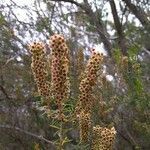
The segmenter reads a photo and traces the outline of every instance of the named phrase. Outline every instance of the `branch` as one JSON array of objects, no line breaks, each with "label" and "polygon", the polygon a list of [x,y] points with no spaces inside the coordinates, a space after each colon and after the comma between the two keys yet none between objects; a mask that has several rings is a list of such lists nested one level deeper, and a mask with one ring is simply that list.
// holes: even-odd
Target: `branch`
[{"label": "branch", "polygon": [[91,24],[91,25],[95,26],[95,29],[99,35],[100,38],[103,43],[105,48],[107,51],[110,57],[112,54],[111,49],[112,51],[112,45],[109,38],[108,33],[106,30],[106,29],[103,24],[102,20],[98,17],[96,15],[94,11],[93,13],[93,11],[87,0],[84,0],[84,3],[79,3],[73,0],[51,0],[49,1],[62,2],[68,2],[77,6],[78,7],[80,7],[84,12],[85,10],[86,15],[89,17],[89,21]]},{"label": "branch", "polygon": [[150,56],[150,51],[149,51],[145,48],[141,49]]},{"label": "branch", "polygon": [[124,1],[126,5],[127,5],[129,9],[139,20],[143,26],[147,28],[149,26],[150,22],[146,16],[145,12],[138,6],[136,6],[130,1],[132,0],[121,0]]},{"label": "branch", "polygon": [[54,143],[52,141],[48,140],[42,136],[41,135],[37,135],[28,131],[26,131],[18,127],[13,127],[9,125],[0,125],[0,128],[2,128],[14,130],[15,128],[15,130],[26,134],[27,135],[31,136],[45,142],[54,146]]},{"label": "branch", "polygon": [[132,148],[134,149],[137,145],[137,144],[127,129],[125,123],[122,123],[122,127],[121,128],[117,128],[119,127],[117,123],[114,121],[113,123],[115,124],[117,132],[124,140],[131,144]]},{"label": "branch", "polygon": [[124,134],[118,130],[117,129],[117,133],[126,141],[133,147],[136,147]]},{"label": "branch", "polygon": [[2,85],[0,85],[0,89],[7,99],[11,99]]},{"label": "branch", "polygon": [[67,2],[73,4],[74,4],[79,7],[83,9],[85,9],[84,5],[82,5],[82,4],[77,2],[73,0],[51,0],[49,1],[61,2],[59,1]]},{"label": "branch", "polygon": [[127,55],[127,48],[126,41],[123,31],[122,25],[120,21],[120,18],[119,18],[115,2],[113,1],[115,0],[111,0],[109,1],[113,17],[116,30],[119,37],[118,40],[119,40],[118,43],[121,49],[123,54],[126,55]]}]

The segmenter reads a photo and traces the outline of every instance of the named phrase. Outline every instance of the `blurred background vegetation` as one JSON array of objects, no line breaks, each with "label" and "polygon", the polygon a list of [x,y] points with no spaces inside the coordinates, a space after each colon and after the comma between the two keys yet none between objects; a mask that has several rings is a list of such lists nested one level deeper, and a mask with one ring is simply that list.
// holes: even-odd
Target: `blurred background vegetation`
[{"label": "blurred background vegetation", "polygon": [[[95,87],[93,91],[93,96],[98,103],[93,110],[94,116],[94,124],[100,124],[106,126],[113,124],[117,131],[117,136],[114,148],[116,150],[149,150],[150,148],[150,64],[150,2],[147,0],[34,0],[21,2],[21,0],[1,0],[0,3],[0,150],[24,150],[55,149],[50,142],[57,140],[59,132],[51,126],[60,126],[53,120],[49,120],[44,113],[41,99],[38,95],[37,90],[30,67],[31,61],[31,57],[28,51],[28,44],[35,40],[40,40],[46,43],[47,53],[50,52],[47,39],[55,33],[60,33],[66,38],[70,51],[71,60],[70,67],[71,90],[69,102],[66,105],[67,111],[73,111],[79,92],[79,88],[80,75],[84,69],[89,56],[89,50],[94,47],[98,50],[104,53],[104,57],[103,70],[99,76]],[[71,141],[65,146],[65,150],[80,149],[78,145],[78,130],[75,128],[67,132],[67,139]],[[73,126],[68,123],[67,128]]]}]

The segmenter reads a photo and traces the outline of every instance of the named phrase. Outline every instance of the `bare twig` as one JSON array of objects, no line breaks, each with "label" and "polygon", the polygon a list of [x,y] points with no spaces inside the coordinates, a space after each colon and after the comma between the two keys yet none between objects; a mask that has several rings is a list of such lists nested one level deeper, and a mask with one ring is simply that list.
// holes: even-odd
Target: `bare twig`
[{"label": "bare twig", "polygon": [[7,99],[11,99],[7,93],[5,89],[1,84],[0,86],[0,91],[2,91],[2,92],[5,96]]},{"label": "bare twig", "polygon": [[150,56],[150,52],[145,48],[141,49]]},{"label": "bare twig", "polygon": [[45,142],[54,146],[54,143],[51,141],[47,139],[40,135],[37,135],[28,131],[26,131],[18,127],[14,127],[9,125],[0,125],[0,128],[2,128],[14,130],[15,128],[15,130],[26,134],[27,135],[31,136]]},{"label": "bare twig", "polygon": [[55,1],[59,2],[60,1],[67,2],[73,4],[74,4],[79,7],[83,9],[85,9],[84,5],[73,0],[48,0],[51,1]]}]

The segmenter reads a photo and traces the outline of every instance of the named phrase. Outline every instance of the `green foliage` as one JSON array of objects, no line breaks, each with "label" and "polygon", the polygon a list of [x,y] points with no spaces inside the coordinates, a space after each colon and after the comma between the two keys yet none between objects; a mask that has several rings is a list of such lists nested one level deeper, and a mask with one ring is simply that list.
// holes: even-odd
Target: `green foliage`
[{"label": "green foliage", "polygon": [[6,25],[5,24],[5,17],[3,16],[1,12],[0,13],[0,26]]},{"label": "green foliage", "polygon": [[121,60],[122,54],[119,48],[115,48],[117,49],[114,49],[113,54],[113,56],[118,66],[121,62]]},{"label": "green foliage", "polygon": [[128,49],[129,60],[133,63],[137,61],[139,52],[141,48],[138,44],[133,44],[135,45],[131,45]]},{"label": "green foliage", "polygon": [[43,32],[43,30],[49,26],[49,19],[47,18],[39,18],[36,23],[36,30],[39,32]]}]

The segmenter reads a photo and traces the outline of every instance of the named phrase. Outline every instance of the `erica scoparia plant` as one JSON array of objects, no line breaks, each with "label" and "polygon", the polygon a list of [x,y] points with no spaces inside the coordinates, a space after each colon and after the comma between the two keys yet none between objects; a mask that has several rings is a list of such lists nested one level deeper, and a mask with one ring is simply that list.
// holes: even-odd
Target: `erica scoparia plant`
[{"label": "erica scoparia plant", "polygon": [[[60,121],[60,123],[64,125],[68,114],[64,112],[64,108],[65,104],[69,98],[70,87],[69,76],[69,50],[67,46],[66,41],[63,36],[58,34],[54,34],[50,39],[49,45],[51,52],[47,58],[50,60],[47,61],[46,61],[44,44],[35,42],[29,46],[30,51],[32,55],[32,62],[31,66],[34,77],[39,93],[49,104],[49,100],[54,102],[57,107],[57,114],[55,117],[56,120]],[[90,144],[90,149],[95,150],[111,150],[113,146],[114,141],[116,132],[114,126],[110,129],[103,127],[99,125],[93,126],[92,117],[92,110],[94,102],[92,96],[92,90],[95,85],[97,80],[98,72],[100,70],[103,59],[103,55],[97,52],[93,48],[92,55],[88,62],[84,72],[81,73],[80,80],[79,91],[80,91],[77,102],[76,107],[74,112],[72,112],[72,117],[75,116],[75,119],[68,120],[66,121],[71,123],[72,120],[76,120],[79,124],[80,136],[80,144]],[[60,130],[59,134],[60,140],[58,145],[55,146],[59,149],[64,149],[64,140],[66,138],[63,132],[63,126],[61,125],[59,129]],[[50,81],[47,81],[47,64],[45,64],[49,61],[50,63]],[[52,113],[53,111],[53,107],[48,107]]]}]

